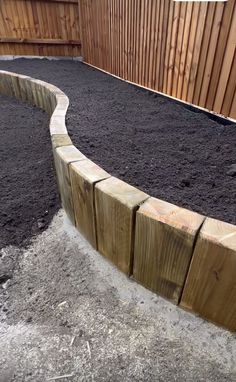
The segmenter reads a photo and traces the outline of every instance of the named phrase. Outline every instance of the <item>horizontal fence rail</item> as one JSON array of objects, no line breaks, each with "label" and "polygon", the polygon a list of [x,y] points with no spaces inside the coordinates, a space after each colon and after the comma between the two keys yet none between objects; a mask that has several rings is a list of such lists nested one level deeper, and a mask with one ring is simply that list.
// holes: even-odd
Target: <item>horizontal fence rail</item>
[{"label": "horizontal fence rail", "polygon": [[78,2],[75,0],[2,0],[0,3],[0,55],[21,55],[56,56],[81,56],[80,35],[79,29],[80,25],[78,7]]},{"label": "horizontal fence rail", "polygon": [[236,118],[236,11],[235,0],[229,0],[225,2],[175,2],[171,0],[79,0],[82,40],[83,57],[86,62],[120,77],[124,79],[155,90],[226,116]]}]

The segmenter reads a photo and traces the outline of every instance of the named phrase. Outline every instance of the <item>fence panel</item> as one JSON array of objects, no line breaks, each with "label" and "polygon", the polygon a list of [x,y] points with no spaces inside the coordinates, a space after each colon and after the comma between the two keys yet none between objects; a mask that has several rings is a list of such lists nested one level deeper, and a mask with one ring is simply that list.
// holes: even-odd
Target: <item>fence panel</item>
[{"label": "fence panel", "polygon": [[82,33],[83,55],[86,62],[125,79],[227,116],[236,118],[236,78],[235,74],[236,68],[235,50],[236,44],[236,9],[235,0],[229,0],[225,2],[214,3],[200,2],[196,3],[176,2],[168,0],[79,0],[80,13],[83,24]]},{"label": "fence panel", "polygon": [[78,5],[77,0],[0,0],[0,55],[13,55],[66,56],[80,56],[80,34],[79,29],[80,25]]}]

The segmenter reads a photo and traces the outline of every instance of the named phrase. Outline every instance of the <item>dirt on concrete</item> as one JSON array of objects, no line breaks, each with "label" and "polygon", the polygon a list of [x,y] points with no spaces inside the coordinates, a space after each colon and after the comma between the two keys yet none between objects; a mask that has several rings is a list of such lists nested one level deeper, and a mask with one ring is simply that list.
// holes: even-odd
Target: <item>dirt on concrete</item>
[{"label": "dirt on concrete", "polygon": [[0,68],[30,75],[50,82],[60,87],[70,97],[70,106],[67,119],[67,126],[74,143],[82,152],[112,174],[145,191],[150,195],[215,218],[236,224],[236,169],[236,127],[234,123],[225,125],[212,119],[207,115],[196,109],[190,109],[165,97],[148,92],[107,75],[78,62],[19,59],[11,62],[0,62]]},{"label": "dirt on concrete", "polygon": [[236,357],[235,334],[230,333],[188,313],[150,292],[128,278],[109,263],[88,244],[68,221],[61,210],[54,218],[49,228],[35,238],[27,249],[12,247],[4,248],[0,253],[5,257],[18,255],[19,261],[12,278],[0,286],[0,382],[40,382],[45,381],[80,382],[175,382],[233,382],[236,378]]},{"label": "dirt on concrete", "polygon": [[[57,188],[53,168],[51,144],[48,125],[49,121],[48,115],[40,109],[30,106],[13,98],[2,96],[0,94],[0,134],[1,138],[0,147],[0,177],[1,181],[0,192],[0,248],[10,245],[24,246],[28,244],[31,237],[39,233],[48,226],[52,218],[59,208],[59,203],[57,193]],[[5,270],[5,264],[0,257],[0,283],[10,276]]]}]

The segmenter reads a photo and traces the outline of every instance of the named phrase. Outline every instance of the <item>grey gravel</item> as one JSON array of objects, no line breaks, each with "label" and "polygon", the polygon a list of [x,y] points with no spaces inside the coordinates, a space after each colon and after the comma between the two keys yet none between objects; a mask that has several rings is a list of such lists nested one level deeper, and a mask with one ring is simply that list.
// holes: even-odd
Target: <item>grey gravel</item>
[{"label": "grey gravel", "polygon": [[184,311],[152,293],[128,278],[116,269],[92,248],[71,225],[60,210],[53,220],[49,228],[36,238],[27,249],[9,247],[2,250],[1,255],[18,256],[18,260],[14,271],[5,288],[0,287],[0,382],[23,381],[39,382],[53,380],[65,382],[86,381],[150,381],[171,382],[175,381],[198,382],[212,381],[227,382],[236,381],[236,349],[235,334],[230,333]]},{"label": "grey gravel", "polygon": [[236,164],[231,164],[233,165],[229,166],[229,168],[227,172],[227,175],[234,176],[236,176]]}]

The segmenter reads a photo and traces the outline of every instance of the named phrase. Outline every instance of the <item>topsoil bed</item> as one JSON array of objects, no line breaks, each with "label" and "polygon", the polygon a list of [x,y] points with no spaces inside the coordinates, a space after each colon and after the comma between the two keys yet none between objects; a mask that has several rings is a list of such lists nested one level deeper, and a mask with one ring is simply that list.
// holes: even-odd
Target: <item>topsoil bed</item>
[{"label": "topsoil bed", "polygon": [[[57,188],[52,166],[52,152],[49,131],[48,127],[49,123],[49,119],[46,113],[41,110],[12,98],[0,95],[0,134],[1,138],[0,151],[0,177],[1,181],[0,192],[0,249],[8,245],[24,246],[28,244],[31,236],[38,233],[47,227],[55,213],[59,208],[59,202],[57,194]],[[0,271],[0,284],[2,275]]]},{"label": "topsoil bed", "polygon": [[[204,113],[197,110],[192,110],[165,97],[148,92],[107,75],[78,62],[64,61],[32,60],[21,59],[9,62],[0,61],[0,69],[13,71],[44,80],[57,86],[69,96],[70,104],[67,116],[67,128],[75,146],[91,159],[113,175],[145,191],[150,195],[215,218],[236,224],[236,172],[232,165],[236,165],[236,124],[223,124],[214,120]],[[40,128],[45,129],[45,125]]]}]

